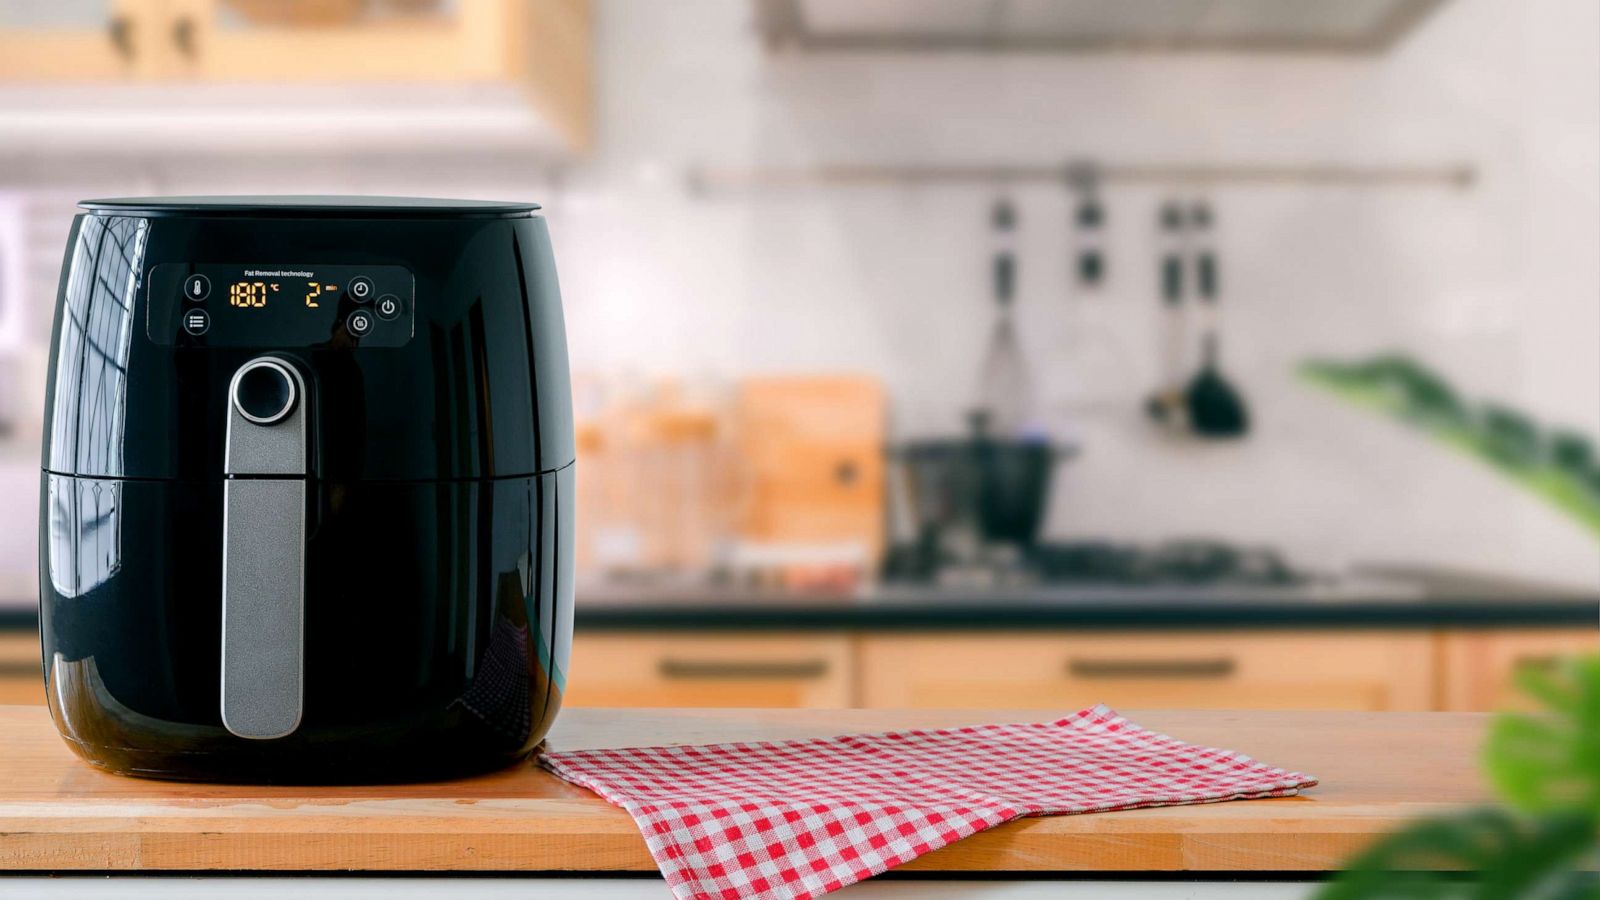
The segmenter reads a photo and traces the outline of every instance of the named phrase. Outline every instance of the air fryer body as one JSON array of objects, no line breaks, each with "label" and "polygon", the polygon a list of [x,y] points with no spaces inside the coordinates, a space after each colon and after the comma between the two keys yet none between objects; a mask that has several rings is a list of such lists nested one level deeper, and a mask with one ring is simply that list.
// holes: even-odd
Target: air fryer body
[{"label": "air fryer body", "polygon": [[[94,202],[75,220],[60,288],[53,343],[41,490],[41,627],[49,707],[61,733],[81,757],[113,771],[158,777],[258,781],[386,780],[440,777],[503,765],[524,757],[545,734],[561,702],[571,636],[573,437],[563,321],[547,231],[527,205],[318,200],[196,200]],[[264,366],[289,398],[278,421],[255,407],[244,373]]]}]

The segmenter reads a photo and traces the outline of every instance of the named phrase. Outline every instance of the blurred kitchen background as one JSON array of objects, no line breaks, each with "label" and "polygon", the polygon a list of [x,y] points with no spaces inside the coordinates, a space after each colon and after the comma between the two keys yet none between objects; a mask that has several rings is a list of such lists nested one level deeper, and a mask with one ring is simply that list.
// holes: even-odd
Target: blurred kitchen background
[{"label": "blurred kitchen background", "polygon": [[92,196],[217,193],[356,193],[533,199],[545,204],[560,261],[579,423],[579,627],[569,703],[624,705],[1142,706],[1487,709],[1505,702],[1509,674],[1600,643],[1600,5],[1587,0],[25,0],[0,2],[0,511],[0,701],[43,702],[35,653],[38,451],[52,302],[74,202]]}]

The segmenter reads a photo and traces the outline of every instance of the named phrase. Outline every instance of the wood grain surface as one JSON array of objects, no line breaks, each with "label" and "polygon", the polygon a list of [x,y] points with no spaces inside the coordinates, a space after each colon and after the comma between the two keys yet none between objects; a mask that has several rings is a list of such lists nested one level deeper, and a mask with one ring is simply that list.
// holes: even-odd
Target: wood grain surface
[{"label": "wood grain surface", "polygon": [[[655,868],[630,818],[593,795],[528,764],[474,779],[398,786],[219,786],[150,781],[105,774],[76,759],[58,737],[42,707],[0,707],[0,870],[559,871],[649,870]],[[1487,794],[1476,772],[1477,748],[1486,717],[1468,713],[1132,712],[1133,721],[1191,742],[1235,749],[1274,765],[1315,775],[1322,783],[1300,797],[1021,820],[982,833],[916,860],[905,868],[936,871],[1322,871],[1338,868],[1346,856],[1410,817],[1483,801]],[[550,742],[555,749],[801,737],[911,727],[1042,720],[1040,713],[990,710],[640,710],[576,708],[562,711]]]}]

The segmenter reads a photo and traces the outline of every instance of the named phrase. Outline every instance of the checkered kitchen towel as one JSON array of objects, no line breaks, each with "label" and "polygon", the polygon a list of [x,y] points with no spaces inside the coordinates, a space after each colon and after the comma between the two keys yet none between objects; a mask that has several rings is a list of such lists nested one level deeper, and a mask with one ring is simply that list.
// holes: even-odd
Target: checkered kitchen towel
[{"label": "checkered kitchen towel", "polygon": [[1069,814],[1292,795],[1317,783],[1309,776],[1267,766],[1233,752],[1195,746],[1141,728],[1101,705],[1053,722],[907,731],[790,741],[557,752],[544,755],[540,763],[562,778],[592,790],[632,815],[672,891],[679,898],[811,898],[849,885],[987,828],[1023,816]]}]

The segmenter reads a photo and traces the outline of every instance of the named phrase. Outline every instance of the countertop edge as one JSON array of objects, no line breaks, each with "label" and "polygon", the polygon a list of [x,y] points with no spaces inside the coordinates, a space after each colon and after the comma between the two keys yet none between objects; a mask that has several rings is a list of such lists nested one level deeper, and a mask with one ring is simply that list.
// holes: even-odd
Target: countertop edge
[{"label": "countertop edge", "polygon": [[[1193,629],[1280,630],[1296,628],[1401,629],[1474,629],[1585,626],[1600,628],[1600,598],[1563,600],[1507,598],[1503,600],[1437,600],[1396,602],[1278,603],[1149,603],[1074,605],[988,603],[981,602],[893,603],[804,598],[745,603],[584,602],[580,597],[575,610],[575,626],[582,631],[707,631],[730,632],[769,631],[998,631],[1046,627],[1082,629]],[[37,631],[37,609],[0,607],[0,634]]]}]

